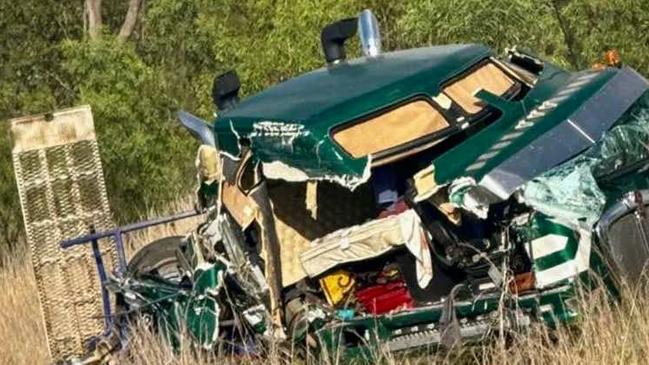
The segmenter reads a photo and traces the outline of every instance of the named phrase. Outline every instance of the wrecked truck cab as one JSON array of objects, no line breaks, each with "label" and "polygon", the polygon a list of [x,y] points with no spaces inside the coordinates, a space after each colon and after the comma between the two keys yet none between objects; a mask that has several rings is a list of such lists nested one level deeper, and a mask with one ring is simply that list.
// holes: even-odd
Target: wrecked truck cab
[{"label": "wrecked truck cab", "polygon": [[[514,48],[500,59],[482,45],[450,45],[377,54],[350,60],[339,58],[320,69],[277,84],[221,111],[214,122],[224,173],[221,202],[243,232],[253,227],[259,259],[269,284],[278,322],[294,339],[312,332],[322,345],[360,352],[375,340],[395,350],[426,345],[449,345],[461,340],[480,339],[492,330],[503,291],[510,293],[506,328],[516,329],[538,319],[555,324],[578,316],[574,303],[576,285],[594,272],[605,277],[611,274],[601,264],[608,259],[594,229],[605,207],[621,197],[601,191],[596,176],[589,176],[598,158],[611,160],[619,157],[608,147],[632,136],[615,137],[632,122],[645,126],[647,120],[634,114],[645,109],[647,81],[630,68],[609,68],[572,73]],[[634,156],[607,167],[620,171],[613,179],[631,179],[628,189],[647,189],[647,180],[640,167],[647,162],[640,149]],[[623,256],[638,251],[618,247]],[[633,261],[631,272],[648,256]],[[582,201],[565,205],[572,197]],[[647,143],[642,135],[634,143]],[[629,258],[616,261],[628,266]]]},{"label": "wrecked truck cab", "polygon": [[[649,190],[647,143],[649,139],[649,84],[629,67],[607,67],[571,73],[515,47],[500,57],[483,45],[449,45],[381,53],[376,24],[371,13],[363,12],[358,26],[354,18],[325,26],[321,36],[326,66],[280,83],[240,101],[237,74],[230,72],[215,78],[213,97],[219,113],[211,125],[182,112],[179,119],[202,144],[197,155],[199,207],[206,219],[172,251],[153,262],[173,263],[180,281],[168,282],[153,270],[133,270],[112,279],[111,290],[121,295],[128,312],[150,313],[175,344],[183,322],[196,342],[206,350],[226,342],[235,353],[260,351],[249,339],[291,341],[325,354],[342,349],[347,354],[368,355],[376,345],[395,351],[424,346],[452,346],[460,342],[482,340],[495,330],[520,330],[535,321],[555,325],[578,317],[577,288],[582,283],[619,289],[619,275],[639,276],[649,255],[645,208]],[[343,44],[361,28],[364,57],[347,60]]]}]

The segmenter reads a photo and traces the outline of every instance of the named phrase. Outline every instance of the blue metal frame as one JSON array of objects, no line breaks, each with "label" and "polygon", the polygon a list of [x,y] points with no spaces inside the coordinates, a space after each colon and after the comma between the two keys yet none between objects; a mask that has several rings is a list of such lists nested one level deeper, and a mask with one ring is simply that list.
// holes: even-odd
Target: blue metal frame
[{"label": "blue metal frame", "polygon": [[200,215],[202,212],[192,210],[165,217],[131,224],[100,232],[95,232],[94,226],[90,228],[90,234],[61,242],[59,247],[66,249],[76,246],[91,243],[97,269],[100,280],[103,309],[105,326],[103,335],[108,336],[113,328],[113,317],[109,293],[105,286],[108,278],[102,255],[99,246],[99,239],[112,237],[114,241],[118,260],[115,274],[119,279],[126,273],[127,263],[123,241],[123,235],[132,232],[155,226],[193,217]]}]

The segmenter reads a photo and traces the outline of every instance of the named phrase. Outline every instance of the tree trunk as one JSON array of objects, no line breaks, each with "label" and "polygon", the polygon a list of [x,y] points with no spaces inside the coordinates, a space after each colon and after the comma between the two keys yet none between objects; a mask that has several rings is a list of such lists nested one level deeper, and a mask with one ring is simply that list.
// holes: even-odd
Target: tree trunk
[{"label": "tree trunk", "polygon": [[566,4],[560,0],[551,0],[550,3],[554,11],[556,19],[564,37],[564,39],[568,52],[568,58],[574,69],[578,70],[582,68],[578,54],[577,48],[578,48],[577,42],[567,23],[561,13],[561,8]]},{"label": "tree trunk", "polygon": [[86,11],[88,22],[88,33],[91,39],[95,40],[100,36],[102,23],[101,8],[101,0],[86,0]]},{"label": "tree trunk", "polygon": [[127,40],[133,32],[137,23],[139,11],[143,0],[130,0],[128,10],[124,21],[121,27],[120,31],[118,35],[118,39],[123,42]]}]

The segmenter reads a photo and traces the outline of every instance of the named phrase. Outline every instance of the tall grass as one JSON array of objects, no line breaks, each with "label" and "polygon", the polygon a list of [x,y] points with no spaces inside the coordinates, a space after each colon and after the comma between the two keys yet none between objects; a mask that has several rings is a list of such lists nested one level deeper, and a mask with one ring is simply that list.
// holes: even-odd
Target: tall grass
[{"label": "tall grass", "polygon": [[[520,334],[508,339],[506,343],[497,340],[482,346],[463,346],[444,352],[420,351],[416,353],[402,353],[392,354],[379,350],[377,364],[506,364],[649,364],[649,290],[644,289],[632,291],[627,289],[623,293],[621,302],[610,302],[602,293],[596,292],[583,296],[580,304],[584,314],[572,329],[563,328],[553,331],[541,326],[535,327],[525,334]],[[46,364],[51,362],[48,355],[34,280],[27,254],[16,252],[1,261],[0,272],[0,364]],[[184,346],[180,352],[174,352],[159,335],[153,333],[145,326],[136,325],[133,329],[128,351],[121,355],[119,363],[137,365],[172,364],[176,365],[231,364],[246,365],[291,363],[304,364],[298,357],[274,355],[264,359],[246,357],[230,357],[196,351],[190,346]],[[186,233],[197,222],[190,220],[170,226],[159,227],[142,232],[131,237],[128,242],[130,249],[134,251],[145,243],[162,236]],[[333,355],[331,359],[320,359],[309,362],[325,365],[343,363],[339,357]]]},{"label": "tall grass", "polygon": [[12,256],[4,258],[0,268],[0,364],[47,364],[49,355],[45,343],[45,334],[40,310],[35,281],[29,261],[25,255],[15,251]]}]

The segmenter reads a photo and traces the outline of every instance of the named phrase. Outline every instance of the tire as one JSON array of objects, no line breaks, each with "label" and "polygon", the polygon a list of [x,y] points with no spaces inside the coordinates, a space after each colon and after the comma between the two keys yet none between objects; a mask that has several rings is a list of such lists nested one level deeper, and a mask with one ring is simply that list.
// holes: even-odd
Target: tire
[{"label": "tire", "polygon": [[152,275],[156,275],[167,280],[174,281],[180,281],[181,273],[178,267],[178,260],[176,256],[176,251],[183,248],[184,240],[184,236],[171,236],[150,242],[136,253],[129,262],[127,268],[127,276],[131,277],[135,277],[147,274]]}]

